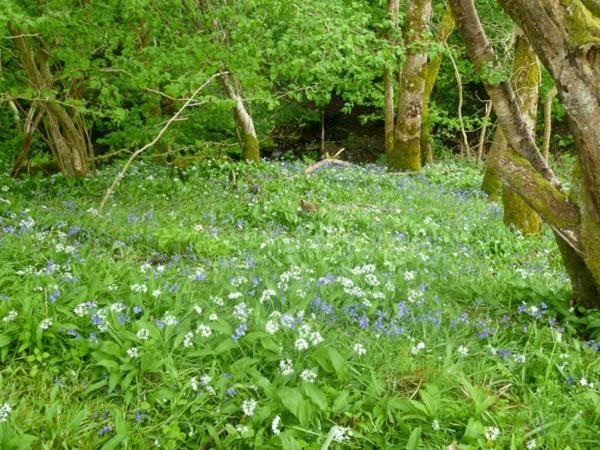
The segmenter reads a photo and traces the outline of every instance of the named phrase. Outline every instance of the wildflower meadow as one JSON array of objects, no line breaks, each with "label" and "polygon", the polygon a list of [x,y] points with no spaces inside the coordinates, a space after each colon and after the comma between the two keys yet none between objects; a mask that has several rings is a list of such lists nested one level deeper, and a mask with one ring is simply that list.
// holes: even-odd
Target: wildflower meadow
[{"label": "wildflower meadow", "polygon": [[[52,177],[0,178],[0,449],[212,449],[585,449],[600,446],[599,344],[591,334],[581,334],[577,317],[569,313],[569,285],[550,229],[542,237],[528,238],[502,224],[501,206],[489,203],[479,189],[482,175],[474,163],[439,161],[418,175],[389,175],[377,165],[324,169],[306,177],[301,162],[242,164],[201,162],[184,169],[141,162],[134,165],[102,212],[97,211],[100,198],[117,171],[110,166],[83,180]],[[320,205],[316,212],[302,210],[298,198]]]}]

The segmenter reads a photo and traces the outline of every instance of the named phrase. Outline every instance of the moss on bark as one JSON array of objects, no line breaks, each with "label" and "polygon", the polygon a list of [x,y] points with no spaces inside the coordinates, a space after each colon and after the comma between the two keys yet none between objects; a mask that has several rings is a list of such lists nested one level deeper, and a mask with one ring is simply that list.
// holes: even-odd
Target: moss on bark
[{"label": "moss on bark", "polygon": [[502,190],[502,182],[499,176],[497,170],[493,167],[487,164],[484,174],[481,189],[488,195],[488,199],[492,202],[498,202],[501,200]]},{"label": "moss on bark", "polygon": [[250,134],[245,134],[243,138],[244,138],[244,142],[242,150],[242,156],[245,161],[250,161],[257,162],[260,160],[259,143],[256,137]]},{"label": "moss on bark", "polygon": [[505,186],[504,185],[502,193],[504,205],[504,223],[507,225],[513,225],[525,235],[538,234],[540,231],[541,221],[538,215],[526,204],[522,198],[509,187]]}]

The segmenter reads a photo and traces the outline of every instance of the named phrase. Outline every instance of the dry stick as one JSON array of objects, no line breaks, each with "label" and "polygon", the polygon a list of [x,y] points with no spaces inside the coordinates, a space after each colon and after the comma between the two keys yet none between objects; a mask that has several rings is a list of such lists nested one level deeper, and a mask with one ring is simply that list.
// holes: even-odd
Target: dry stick
[{"label": "dry stick", "polygon": [[469,156],[470,151],[467,134],[466,134],[462,112],[463,98],[463,90],[461,78],[459,71],[452,53],[451,49],[446,45],[448,50],[449,58],[453,66],[459,92],[459,98],[458,113],[464,149],[465,149],[466,156]]},{"label": "dry stick", "polygon": [[181,114],[193,101],[197,95],[217,77],[221,76],[225,73],[221,72],[212,76],[203,84],[187,99],[185,103],[169,121],[165,125],[154,139],[143,147],[134,152],[124,165],[122,169],[116,177],[104,196],[98,209],[97,214],[101,213],[108,199],[113,193],[116,187],[123,177],[131,164],[140,154],[157,143],[173,122],[175,122]]},{"label": "dry stick", "polygon": [[491,114],[492,108],[492,101],[490,100],[486,102],[485,111],[485,115],[478,144],[477,159],[479,163],[482,159],[483,151],[483,147],[484,147],[487,128],[489,124],[489,118]]}]

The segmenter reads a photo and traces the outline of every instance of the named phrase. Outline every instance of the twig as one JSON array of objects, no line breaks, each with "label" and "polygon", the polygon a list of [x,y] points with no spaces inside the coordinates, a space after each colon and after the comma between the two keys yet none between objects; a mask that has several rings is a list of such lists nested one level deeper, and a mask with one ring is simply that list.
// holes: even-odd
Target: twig
[{"label": "twig", "polygon": [[463,143],[466,155],[467,156],[469,155],[470,151],[467,134],[466,134],[462,112],[463,100],[463,88],[460,73],[455,60],[453,56],[450,47],[446,46],[448,50],[449,58],[452,64],[454,71],[459,92],[459,98],[458,113]]},{"label": "twig", "polygon": [[489,119],[492,109],[492,100],[487,100],[485,108],[485,114],[479,140],[477,155],[477,160],[479,163],[482,159],[483,151],[483,147],[484,147],[487,128],[489,124]]},{"label": "twig", "polygon": [[224,74],[220,72],[213,75],[203,84],[198,88],[177,112],[165,125],[154,139],[143,147],[134,152],[125,164],[122,169],[116,177],[104,196],[98,209],[97,214],[101,213],[109,197],[113,194],[116,187],[124,176],[132,162],[143,152],[157,143],[168,129],[172,123],[176,121],[181,114],[192,102],[197,95],[216,78]]}]

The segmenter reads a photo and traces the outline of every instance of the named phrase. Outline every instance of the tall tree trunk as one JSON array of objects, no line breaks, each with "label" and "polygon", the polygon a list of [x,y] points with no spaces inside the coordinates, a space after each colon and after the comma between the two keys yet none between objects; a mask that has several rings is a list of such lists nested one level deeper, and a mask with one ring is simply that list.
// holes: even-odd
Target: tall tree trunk
[{"label": "tall tree trunk", "polygon": [[[429,61],[427,65],[425,86],[423,102],[420,143],[421,147],[421,161],[423,165],[430,164],[433,162],[433,139],[431,135],[431,123],[429,115],[429,105],[432,92],[436,82],[443,58],[443,53],[440,51],[433,57]],[[441,47],[445,45],[449,37],[455,29],[455,22],[450,9],[448,9],[440,22],[437,29],[435,39],[436,44]]]},{"label": "tall tree trunk", "polygon": [[[394,85],[396,77],[397,65],[396,57],[385,63],[384,70],[384,100],[385,104],[384,109],[385,133],[385,149],[386,155],[389,159],[393,153],[394,137]],[[390,23],[392,29],[386,32],[386,39],[390,45],[394,45],[392,41],[395,28],[398,26],[399,6],[399,0],[388,0],[388,12]]]},{"label": "tall tree trunk", "polygon": [[431,0],[409,0],[406,22],[406,28],[408,53],[401,77],[398,100],[397,119],[394,136],[394,146],[391,156],[388,160],[388,170],[393,171],[405,170],[412,171],[418,171],[422,168],[420,139],[421,131],[421,123],[425,86],[425,76],[427,65],[428,39],[427,35],[431,16]]},{"label": "tall tree trunk", "polygon": [[[516,100],[519,104],[523,120],[527,125],[531,135],[535,137],[535,129],[538,105],[539,87],[541,80],[541,72],[538,59],[527,39],[521,32],[517,32],[514,45],[514,59],[511,78],[511,83],[516,94]],[[510,185],[503,185],[504,224],[513,225],[524,234],[536,234],[540,232],[541,224],[539,216],[521,198]],[[500,151],[507,151],[505,147]]]},{"label": "tall tree trunk", "polygon": [[224,89],[228,97],[234,101],[234,105],[233,110],[237,125],[240,132],[240,143],[242,150],[242,156],[244,160],[257,162],[260,160],[259,143],[255,130],[253,119],[245,107],[241,91],[239,84],[233,74],[227,73],[221,78]]},{"label": "tall tree trunk", "polygon": [[573,188],[568,197],[561,192],[560,185],[536,144],[522,116],[510,83],[485,80],[485,73],[494,72],[498,66],[498,60],[485,34],[472,0],[450,0],[454,15],[471,58],[484,80],[487,91],[494,103],[500,124],[512,150],[501,154],[497,167],[503,182],[511,186],[552,228],[557,238],[565,266],[572,282],[576,302],[589,307],[600,307],[600,59],[600,17],[580,0],[570,0],[567,4],[559,0],[499,0],[505,9],[517,23],[556,82],[560,98],[568,114],[570,128],[575,139],[578,163],[573,178]]},{"label": "tall tree trunk", "polygon": [[41,98],[36,99],[39,107],[43,110],[46,139],[62,173],[68,177],[82,177],[88,173],[90,163],[93,158],[93,153],[84,121],[75,108],[65,106],[53,97],[44,94],[44,92],[55,88],[49,64],[47,51],[43,48],[36,54],[33,47],[29,45],[25,36],[9,23],[8,27],[18,52],[22,66],[30,84]]}]

